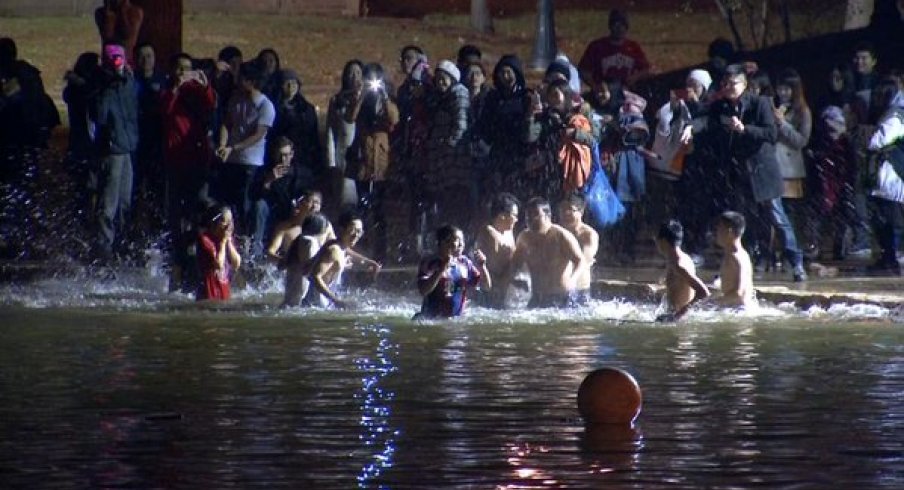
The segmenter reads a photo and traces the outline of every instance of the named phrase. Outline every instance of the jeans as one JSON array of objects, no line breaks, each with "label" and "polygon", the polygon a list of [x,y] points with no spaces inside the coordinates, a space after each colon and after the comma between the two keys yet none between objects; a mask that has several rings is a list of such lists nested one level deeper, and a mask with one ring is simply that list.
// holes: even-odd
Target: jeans
[{"label": "jeans", "polygon": [[[783,237],[785,255],[793,267],[803,266],[803,254],[798,244],[793,226],[784,208],[781,197],[770,200],[759,203],[761,211],[768,216],[770,222]],[[764,239],[763,243],[768,243],[769,231],[757,238]]]},{"label": "jeans", "polygon": [[264,253],[264,246],[268,241],[268,237],[273,227],[270,219],[271,215],[270,204],[264,199],[256,199],[253,204],[251,225],[252,247],[251,254],[256,257],[263,257]]},{"label": "jeans", "polygon": [[876,197],[873,197],[872,204],[874,209],[873,216],[873,224],[878,243],[881,249],[881,254],[878,262],[883,265],[897,265],[897,260],[896,255],[904,227],[904,215],[902,215],[902,206],[900,203]]},{"label": "jeans", "polygon": [[869,221],[869,215],[867,201],[867,195],[863,192],[858,192],[853,197],[853,201],[852,224],[853,239],[852,250],[871,249]]},{"label": "jeans", "polygon": [[180,162],[170,164],[166,169],[166,179],[165,196],[167,215],[167,223],[173,248],[173,261],[185,270],[189,269],[187,248],[196,241],[194,234],[186,231],[192,228],[196,215],[203,212],[205,207],[211,204],[208,194],[208,187],[209,169],[205,166],[199,165],[193,162]]},{"label": "jeans", "polygon": [[219,166],[218,175],[216,182],[216,198],[233,209],[236,223],[236,230],[245,235],[251,234],[254,221],[253,210],[253,204],[251,196],[252,186],[256,173],[260,167],[233,163],[225,163]]},{"label": "jeans", "polygon": [[98,234],[97,245],[104,254],[112,254],[117,228],[122,228],[131,205],[133,174],[131,157],[128,153],[104,156],[100,161],[99,176]]}]

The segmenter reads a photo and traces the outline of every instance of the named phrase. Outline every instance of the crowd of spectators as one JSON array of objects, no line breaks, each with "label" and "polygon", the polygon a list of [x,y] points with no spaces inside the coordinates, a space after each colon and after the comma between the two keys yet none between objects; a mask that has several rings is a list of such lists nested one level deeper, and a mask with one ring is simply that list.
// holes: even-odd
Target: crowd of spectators
[{"label": "crowd of spectators", "polygon": [[[645,205],[665,197],[648,195],[649,179],[662,179],[673,196],[670,212],[685,225],[685,246],[698,261],[710,245],[707,235],[713,219],[729,208],[745,214],[751,224],[748,240],[755,263],[768,268],[787,260],[795,280],[806,280],[805,259],[831,254],[837,259],[877,257],[871,271],[899,273],[897,256],[902,228],[904,157],[899,145],[904,123],[901,73],[881,73],[875,49],[862,43],[826,75],[821,100],[808,101],[801,75],[791,66],[755,66],[721,38],[710,44],[708,63],[689,71],[685,84],[660,96],[667,103],[653,107],[633,89],[654,71],[640,44],[628,38],[628,15],[613,9],[609,18],[609,35],[591,42],[575,66],[563,54],[550,64],[541,83],[531,87],[517,55],[502,55],[490,70],[478,46],[462,46],[456,60],[432,60],[419,45],[402,47],[397,68],[354,59],[342,67],[341,83],[323,115],[305,98],[300,72],[282,64],[275,49],[263,49],[251,60],[235,46],[224,47],[213,60],[182,52],[167,60],[156,60],[153,44],[138,44],[130,54],[121,43],[107,42],[100,53],[82,53],[67,76],[63,99],[68,107],[70,164],[84,169],[85,206],[93,217],[93,258],[115,262],[128,238],[124,232],[139,208],[161,211],[165,230],[173,270],[190,269],[200,218],[212,206],[227,206],[232,212],[240,253],[252,262],[263,259],[279,224],[293,218],[300,199],[314,191],[322,193],[327,215],[354,209],[366,217],[366,246],[377,261],[413,261],[429,252],[431,231],[441,224],[453,225],[472,238],[490,217],[486,204],[503,191],[524,202],[537,196],[554,203],[585,191],[597,160],[626,212],[618,223],[603,231],[609,245],[600,252],[623,261],[634,261]],[[12,38],[0,39],[0,172],[5,182],[12,182],[22,162],[45,147],[59,117],[35,67],[18,57]]]}]

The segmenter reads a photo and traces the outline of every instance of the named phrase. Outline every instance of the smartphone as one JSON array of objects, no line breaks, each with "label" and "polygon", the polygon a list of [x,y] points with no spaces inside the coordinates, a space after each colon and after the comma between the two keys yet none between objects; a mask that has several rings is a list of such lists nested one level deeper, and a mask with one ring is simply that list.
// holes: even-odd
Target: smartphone
[{"label": "smartphone", "polygon": [[203,77],[201,70],[189,70],[184,72],[182,79],[185,81],[194,80],[199,81],[203,80],[202,75]]}]

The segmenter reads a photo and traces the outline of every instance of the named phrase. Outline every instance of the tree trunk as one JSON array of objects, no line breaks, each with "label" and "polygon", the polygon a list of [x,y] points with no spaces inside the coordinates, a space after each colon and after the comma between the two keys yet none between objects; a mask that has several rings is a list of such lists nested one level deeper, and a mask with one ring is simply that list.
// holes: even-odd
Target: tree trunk
[{"label": "tree trunk", "polygon": [[728,23],[733,35],[735,42],[735,46],[738,51],[745,51],[745,44],[735,21],[732,9],[724,3],[724,0],[714,0],[722,16]]},{"label": "tree trunk", "polygon": [[844,25],[844,30],[851,30],[865,27],[869,25],[874,6],[874,0],[847,0]]},{"label": "tree trunk", "polygon": [[902,2],[898,0],[874,0],[873,7],[872,16],[870,24],[873,28],[886,30],[891,35],[900,35],[900,30],[904,25],[902,22],[901,10]]},{"label": "tree trunk", "polygon": [[[170,59],[173,55],[182,51],[182,26],[183,0],[132,0],[132,4],[139,6],[144,10],[144,21],[139,36],[138,43],[147,42],[151,44],[155,51],[158,68],[167,71]],[[189,53],[198,56],[204,53]]]},{"label": "tree trunk", "polygon": [[487,4],[487,0],[471,0],[470,4],[471,10],[471,24],[472,28],[481,33],[493,33],[494,29],[491,15]]},{"label": "tree trunk", "polygon": [[792,38],[791,31],[790,8],[789,4],[789,0],[782,0],[781,5],[781,19],[783,28],[784,36],[784,42],[791,42]]}]

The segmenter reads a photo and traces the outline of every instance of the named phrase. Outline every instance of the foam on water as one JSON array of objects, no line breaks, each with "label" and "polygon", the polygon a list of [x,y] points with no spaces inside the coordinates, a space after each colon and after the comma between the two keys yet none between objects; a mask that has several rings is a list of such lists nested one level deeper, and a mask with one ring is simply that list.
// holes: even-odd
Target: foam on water
[{"label": "foam on water", "polygon": [[[253,286],[233,287],[233,300],[227,303],[195,303],[193,295],[167,291],[168,280],[160,263],[151,258],[145,268],[92,268],[74,269],[74,273],[27,282],[0,286],[0,305],[34,308],[97,308],[123,311],[150,312],[234,314],[252,316],[299,317],[346,319],[353,321],[409,321],[420,308],[420,299],[414,291],[387,291],[372,289],[346,291],[347,297],[354,298],[355,310],[339,311],[321,308],[278,308],[282,295],[283,273],[271,267],[262,268]],[[503,311],[471,306],[465,318],[418,321],[424,324],[443,324],[454,323],[498,325],[591,322],[631,325],[654,324],[654,319],[663,311],[660,305],[618,300],[605,301],[595,300],[585,306],[572,309],[535,309],[519,308]],[[844,321],[883,321],[904,322],[904,312],[867,304],[836,304],[828,308],[812,307],[803,311],[788,303],[773,305],[762,301],[756,307],[739,310],[722,310],[704,307],[692,309],[681,323],[708,324],[714,323],[759,324],[773,321],[804,320],[816,323]]]}]

